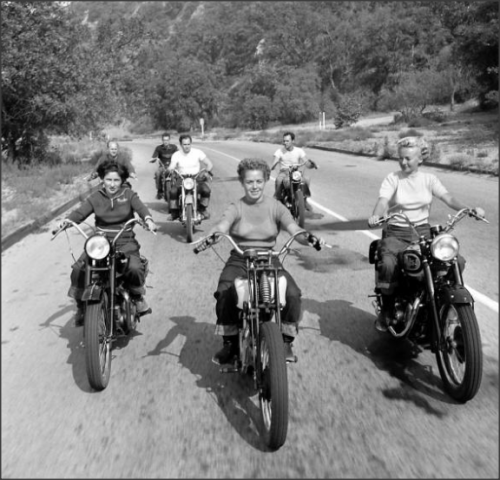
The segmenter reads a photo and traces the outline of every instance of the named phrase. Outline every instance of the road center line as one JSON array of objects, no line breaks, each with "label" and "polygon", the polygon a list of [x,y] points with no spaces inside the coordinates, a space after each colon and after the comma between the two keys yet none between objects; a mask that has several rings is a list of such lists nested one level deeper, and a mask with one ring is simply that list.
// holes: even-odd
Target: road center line
[{"label": "road center line", "polygon": [[[492,310],[496,313],[500,312],[499,311],[499,306],[498,302],[497,302],[467,285],[465,285],[470,292],[473,296],[475,300],[481,303]],[[321,205],[312,199],[308,199],[309,203],[328,214],[344,222],[349,220],[344,217]],[[360,232],[371,239],[375,240],[380,238],[380,237],[367,230],[356,230],[356,232]],[[238,162],[242,160],[214,149],[208,148],[207,149],[232,159]],[[274,181],[277,179],[271,175],[270,179]]]}]

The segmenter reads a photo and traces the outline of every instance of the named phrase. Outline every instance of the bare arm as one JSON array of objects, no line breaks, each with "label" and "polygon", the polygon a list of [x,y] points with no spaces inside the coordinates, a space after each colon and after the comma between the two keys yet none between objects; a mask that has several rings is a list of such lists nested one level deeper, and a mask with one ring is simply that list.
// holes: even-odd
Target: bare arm
[{"label": "bare arm", "polygon": [[369,226],[373,228],[375,226],[375,222],[382,216],[386,213],[388,205],[389,200],[388,199],[383,197],[379,197],[373,210],[372,216],[368,219],[368,222]]},{"label": "bare arm", "polygon": [[207,171],[211,172],[213,168],[213,165],[209,158],[205,155],[205,156],[201,161],[206,165],[207,169]]},{"label": "bare arm", "polygon": [[210,229],[207,235],[208,236],[209,236],[216,232],[226,233],[227,234],[229,233],[230,225],[229,221],[225,219],[223,219],[220,221]]},{"label": "bare arm", "polygon": [[273,170],[280,161],[280,158],[278,156],[274,155],[273,159],[273,163],[271,167],[271,170]]}]

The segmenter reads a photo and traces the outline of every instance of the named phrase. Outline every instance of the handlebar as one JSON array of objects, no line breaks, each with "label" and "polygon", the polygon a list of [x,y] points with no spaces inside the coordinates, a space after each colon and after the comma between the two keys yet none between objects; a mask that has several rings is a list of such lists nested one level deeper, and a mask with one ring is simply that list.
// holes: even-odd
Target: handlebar
[{"label": "handlebar", "polygon": [[[307,240],[309,244],[319,251],[323,245],[329,248],[332,246],[325,243],[321,243],[320,239],[313,235],[312,233],[302,230],[292,235],[278,252],[272,249],[262,248],[255,248],[247,249],[247,252],[252,251],[256,257],[278,257],[289,251],[291,245],[299,235],[307,235]],[[193,250],[195,254],[197,254],[205,250],[218,241],[218,237],[226,238],[240,255],[245,256],[245,250],[241,249],[230,235],[220,232],[215,232],[213,234],[203,238],[197,242],[195,242],[196,246]]]},{"label": "handlebar", "polygon": [[[477,220],[481,220],[488,224],[490,223],[487,219],[483,217],[478,215],[475,209],[465,208],[460,210],[454,215],[448,215],[448,220],[445,227],[444,232],[452,230],[457,223],[467,216],[471,216]],[[415,226],[409,219],[406,214],[400,212],[396,212],[385,216],[381,217],[376,221],[375,225],[378,226],[382,225],[386,223],[390,220],[394,218],[399,218],[405,221],[410,227],[415,228]]]},{"label": "handlebar", "polygon": [[189,177],[191,177],[195,179],[203,173],[206,172],[210,174],[206,168],[202,168],[198,173],[194,174],[183,174],[178,171],[180,170],[174,169],[173,168],[173,172],[174,172],[182,178]]},{"label": "handlebar", "polygon": [[[112,245],[114,245],[118,239],[127,229],[127,227],[136,223],[138,224],[146,230],[156,235],[156,233],[148,228],[147,223],[140,218],[136,217],[128,220],[124,225],[118,232],[116,236],[113,238]],[[59,228],[51,231],[52,235],[51,240],[55,239],[61,232],[69,228],[74,227],[80,232],[85,239],[88,239],[89,237],[80,227],[77,223],[69,219],[65,219],[62,226]],[[96,230],[95,228],[91,227],[94,233]]]}]

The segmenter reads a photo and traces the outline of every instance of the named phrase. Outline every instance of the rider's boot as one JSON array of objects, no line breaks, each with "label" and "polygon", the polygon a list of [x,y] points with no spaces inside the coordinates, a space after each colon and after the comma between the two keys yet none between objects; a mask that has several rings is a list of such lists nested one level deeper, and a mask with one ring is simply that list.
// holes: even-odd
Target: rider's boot
[{"label": "rider's boot", "polygon": [[387,331],[391,321],[392,312],[394,307],[394,299],[392,295],[381,294],[381,309],[379,313],[375,322],[375,327],[378,331],[383,332]]},{"label": "rider's boot", "polygon": [[238,353],[238,335],[234,335],[228,336],[224,335],[223,338],[223,348],[220,350],[213,356],[212,361],[217,364],[221,365],[229,363]]},{"label": "rider's boot", "polygon": [[81,300],[76,300],[77,311],[76,311],[74,319],[74,323],[75,327],[78,327],[83,326],[84,322],[84,302]]},{"label": "rider's boot", "polygon": [[162,199],[163,197],[163,192],[161,190],[157,190],[156,199]]},{"label": "rider's boot", "polygon": [[283,335],[284,346],[285,352],[285,358],[287,362],[295,362],[296,358],[293,352],[292,347],[292,342],[294,341],[294,337],[284,334]]},{"label": "rider's boot", "polygon": [[141,316],[152,313],[152,310],[147,303],[144,297],[145,296],[140,295],[134,298],[136,305],[138,315]]},{"label": "rider's boot", "polygon": [[170,212],[168,216],[167,215],[167,220],[172,221],[177,220],[179,217],[179,210],[176,208],[170,208]]}]

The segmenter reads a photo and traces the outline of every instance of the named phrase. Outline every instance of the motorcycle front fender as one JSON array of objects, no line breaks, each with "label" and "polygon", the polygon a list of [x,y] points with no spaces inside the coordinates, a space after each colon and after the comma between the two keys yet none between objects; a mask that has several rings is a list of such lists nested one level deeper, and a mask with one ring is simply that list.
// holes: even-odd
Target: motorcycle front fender
[{"label": "motorcycle front fender", "polygon": [[189,205],[194,203],[193,198],[193,197],[192,193],[188,193],[190,194],[186,194],[185,199],[185,205]]},{"label": "motorcycle front fender", "polygon": [[101,300],[103,292],[103,287],[95,283],[86,286],[82,296],[82,300],[85,301],[97,301]]},{"label": "motorcycle front fender", "polygon": [[458,285],[452,286],[447,286],[443,288],[436,292],[437,301],[440,305],[447,304],[473,304],[474,300],[472,296],[468,290],[464,286]]}]

